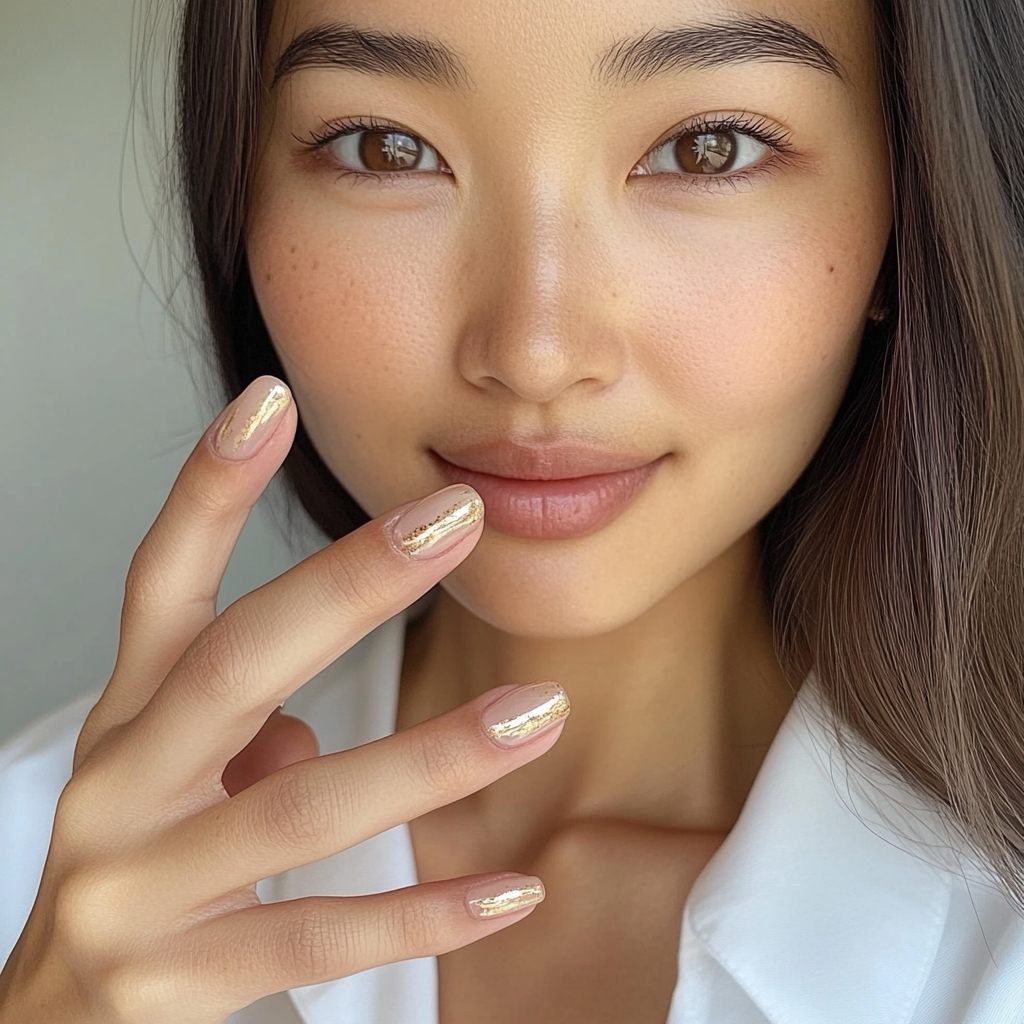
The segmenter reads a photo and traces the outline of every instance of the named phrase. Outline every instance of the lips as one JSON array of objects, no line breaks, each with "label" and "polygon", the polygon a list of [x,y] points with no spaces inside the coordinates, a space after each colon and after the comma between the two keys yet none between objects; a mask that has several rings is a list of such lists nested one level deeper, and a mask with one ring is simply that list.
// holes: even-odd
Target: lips
[{"label": "lips", "polygon": [[430,452],[446,482],[467,484],[477,490],[485,502],[485,524],[499,532],[523,538],[552,539],[580,537],[597,531],[615,520],[633,500],[667,456],[654,457],[579,445],[530,446],[509,442],[501,442],[445,452],[445,456]]}]

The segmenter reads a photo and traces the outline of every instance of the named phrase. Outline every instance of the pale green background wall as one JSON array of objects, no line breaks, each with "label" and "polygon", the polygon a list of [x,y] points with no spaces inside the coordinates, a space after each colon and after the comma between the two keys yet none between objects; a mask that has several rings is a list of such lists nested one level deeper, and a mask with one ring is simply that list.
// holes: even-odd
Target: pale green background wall
[{"label": "pale green background wall", "polygon": [[[108,680],[115,654],[123,580],[128,563],[207,418],[185,366],[184,347],[134,265],[124,233],[142,253],[152,235],[130,164],[123,190],[119,179],[132,90],[131,29],[134,0],[0,0],[0,535],[0,742],[35,717]],[[230,600],[284,570],[294,560],[267,517],[258,515],[246,530],[225,584],[223,597]]]}]

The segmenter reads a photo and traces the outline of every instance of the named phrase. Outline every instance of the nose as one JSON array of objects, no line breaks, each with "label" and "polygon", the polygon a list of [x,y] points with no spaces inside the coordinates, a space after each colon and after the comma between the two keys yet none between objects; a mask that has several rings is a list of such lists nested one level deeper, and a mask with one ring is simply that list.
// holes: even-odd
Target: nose
[{"label": "nose", "polygon": [[542,195],[512,195],[507,192],[475,221],[472,265],[467,267],[467,293],[472,297],[457,347],[460,374],[475,386],[537,404],[550,403],[568,391],[599,390],[617,381],[623,368],[623,333],[616,322],[617,299],[608,247],[596,211],[584,209],[584,203],[561,192]]}]

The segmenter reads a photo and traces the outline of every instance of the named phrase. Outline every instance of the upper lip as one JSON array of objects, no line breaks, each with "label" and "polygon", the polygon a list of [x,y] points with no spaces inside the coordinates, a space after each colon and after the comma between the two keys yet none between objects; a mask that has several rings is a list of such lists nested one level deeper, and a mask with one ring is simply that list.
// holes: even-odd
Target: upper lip
[{"label": "upper lip", "polygon": [[649,455],[601,446],[595,443],[566,442],[526,443],[505,439],[439,451],[435,449],[434,453],[457,468],[511,479],[530,480],[557,480],[628,471],[648,464],[657,458]]}]

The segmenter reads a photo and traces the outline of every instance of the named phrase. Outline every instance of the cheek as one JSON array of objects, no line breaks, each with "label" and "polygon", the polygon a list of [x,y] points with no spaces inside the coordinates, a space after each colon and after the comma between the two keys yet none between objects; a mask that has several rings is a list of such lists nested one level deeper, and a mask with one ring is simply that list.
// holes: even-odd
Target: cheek
[{"label": "cheek", "polygon": [[381,455],[398,446],[407,450],[410,432],[432,414],[429,405],[438,395],[448,361],[436,338],[445,313],[441,299],[449,272],[441,260],[424,258],[424,252],[447,251],[439,245],[436,231],[425,227],[419,236],[407,221],[392,233],[379,218],[315,217],[295,207],[264,211],[249,233],[247,249],[255,291],[271,337],[296,394],[306,429],[333,471],[368,510],[389,499],[394,484],[381,469]]},{"label": "cheek", "polygon": [[358,374],[372,368],[387,375],[400,374],[406,365],[414,364],[426,354],[425,329],[436,316],[435,302],[441,270],[438,263],[422,259],[423,247],[437,245],[436,237],[389,236],[387,229],[367,230],[363,225],[310,223],[283,216],[274,220],[264,219],[250,235],[248,249],[254,284],[261,308],[276,347],[299,373],[307,377],[346,368]]},{"label": "cheek", "polygon": [[637,354],[646,364],[646,376],[659,387],[664,400],[676,408],[690,440],[708,442],[794,421],[813,431],[833,413],[848,379],[863,331],[865,304],[874,284],[884,242],[884,232],[869,232],[834,217],[807,218],[802,221],[772,221],[753,231],[750,224],[689,225],[685,247],[670,239],[647,259],[637,260],[640,332],[646,341]]}]

